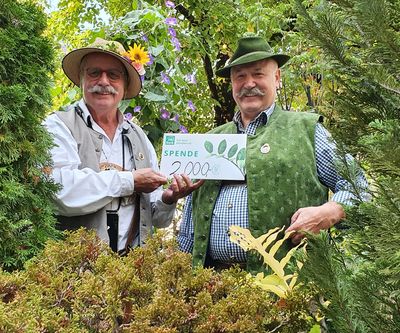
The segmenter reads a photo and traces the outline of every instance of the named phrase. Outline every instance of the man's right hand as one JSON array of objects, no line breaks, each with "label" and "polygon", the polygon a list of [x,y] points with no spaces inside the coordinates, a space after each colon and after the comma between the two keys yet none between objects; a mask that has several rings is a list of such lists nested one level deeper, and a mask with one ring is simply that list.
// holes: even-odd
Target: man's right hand
[{"label": "man's right hand", "polygon": [[133,170],[134,184],[134,192],[140,192],[149,193],[157,189],[158,187],[167,183],[167,177],[159,173],[154,171],[150,168],[145,168],[141,169]]}]

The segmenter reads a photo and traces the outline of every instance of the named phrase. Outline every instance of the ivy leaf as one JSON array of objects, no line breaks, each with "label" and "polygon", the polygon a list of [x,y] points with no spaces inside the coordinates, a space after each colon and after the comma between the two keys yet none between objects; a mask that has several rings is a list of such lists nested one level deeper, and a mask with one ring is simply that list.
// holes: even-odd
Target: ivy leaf
[{"label": "ivy leaf", "polygon": [[213,144],[211,142],[207,141],[205,141],[204,144],[204,146],[207,152],[211,154],[213,151]]},{"label": "ivy leaf", "polygon": [[228,158],[232,158],[236,153],[238,149],[238,146],[239,145],[235,144],[229,149],[228,154]]},{"label": "ivy leaf", "polygon": [[218,154],[222,155],[225,151],[227,147],[227,143],[225,139],[221,141],[218,147]]}]

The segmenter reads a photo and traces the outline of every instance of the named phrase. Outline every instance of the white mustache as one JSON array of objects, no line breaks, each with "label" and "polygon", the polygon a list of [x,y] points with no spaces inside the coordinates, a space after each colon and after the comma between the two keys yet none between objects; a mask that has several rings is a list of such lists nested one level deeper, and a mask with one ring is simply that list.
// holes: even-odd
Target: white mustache
[{"label": "white mustache", "polygon": [[237,93],[237,97],[250,96],[264,96],[265,94],[265,93],[261,91],[258,87],[253,87],[255,88],[243,88]]},{"label": "white mustache", "polygon": [[115,95],[119,92],[113,87],[109,85],[107,86],[105,86],[95,85],[95,86],[88,88],[88,92],[91,93],[102,93],[100,94],[109,93]]}]

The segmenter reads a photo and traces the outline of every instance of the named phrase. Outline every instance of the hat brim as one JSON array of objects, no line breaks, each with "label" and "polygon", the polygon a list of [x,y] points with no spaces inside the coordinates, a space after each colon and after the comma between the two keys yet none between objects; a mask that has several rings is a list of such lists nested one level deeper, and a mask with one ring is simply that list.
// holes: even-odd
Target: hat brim
[{"label": "hat brim", "polygon": [[113,52],[96,48],[88,47],[74,50],[69,53],[63,58],[62,63],[62,67],[64,72],[69,79],[76,85],[80,88],[80,64],[84,56],[85,56],[91,53],[102,53],[110,55],[114,57],[120,61],[124,66],[127,72],[128,76],[128,85],[123,99],[129,99],[134,97],[138,95],[142,87],[142,83],[139,75],[135,68],[124,58]]},{"label": "hat brim", "polygon": [[255,51],[257,52],[252,52],[244,55],[236,59],[224,67],[216,71],[216,75],[220,77],[229,78],[230,74],[231,68],[235,66],[242,65],[261,60],[266,59],[274,59],[278,63],[278,67],[282,67],[290,58],[288,55],[280,54],[272,54],[267,52],[261,51]]}]

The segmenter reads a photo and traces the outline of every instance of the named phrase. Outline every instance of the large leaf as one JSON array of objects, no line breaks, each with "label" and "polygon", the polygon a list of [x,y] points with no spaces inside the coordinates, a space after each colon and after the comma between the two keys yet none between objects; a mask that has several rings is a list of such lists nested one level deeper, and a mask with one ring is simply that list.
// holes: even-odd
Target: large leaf
[{"label": "large leaf", "polygon": [[150,101],[156,102],[160,102],[168,100],[166,99],[168,98],[164,95],[155,94],[155,93],[148,91],[144,96],[144,98]]}]

